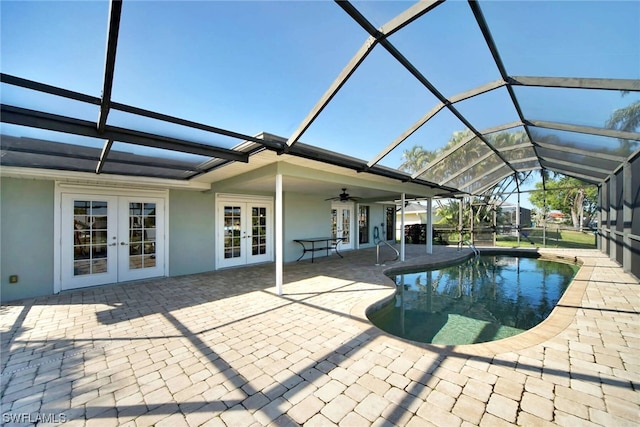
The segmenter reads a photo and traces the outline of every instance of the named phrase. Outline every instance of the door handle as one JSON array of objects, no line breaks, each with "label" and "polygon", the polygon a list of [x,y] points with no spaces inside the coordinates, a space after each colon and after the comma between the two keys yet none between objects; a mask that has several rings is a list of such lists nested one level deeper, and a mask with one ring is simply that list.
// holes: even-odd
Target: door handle
[{"label": "door handle", "polygon": [[124,245],[122,246],[128,245],[128,243],[122,242],[120,242],[120,245]]}]

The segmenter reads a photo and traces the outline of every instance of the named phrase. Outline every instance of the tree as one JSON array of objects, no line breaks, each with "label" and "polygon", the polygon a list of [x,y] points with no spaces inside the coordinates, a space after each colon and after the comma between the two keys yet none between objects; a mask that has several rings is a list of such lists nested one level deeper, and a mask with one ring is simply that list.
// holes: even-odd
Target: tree
[{"label": "tree", "polygon": [[[636,101],[626,107],[615,110],[605,124],[607,128],[630,132],[637,132],[640,127],[640,101]],[[630,155],[636,148],[639,142],[625,139],[620,139],[620,146],[617,150],[619,154],[626,155]],[[622,91],[622,97],[629,93],[625,91]]]},{"label": "tree", "polygon": [[[558,210],[571,217],[574,228],[580,228],[580,218],[583,217],[589,222],[597,210],[597,189],[594,185],[588,184],[578,179],[557,174],[553,177],[546,177],[546,194],[543,193],[542,181],[535,184],[536,189],[540,190],[531,194],[529,199],[533,205],[539,208],[545,213],[548,209]],[[546,207],[544,201],[546,195]]]},{"label": "tree", "polygon": [[418,145],[414,145],[411,149],[405,150],[402,155],[402,162],[398,169],[404,171],[411,173],[415,173],[422,169],[434,158],[434,154],[431,152]]},{"label": "tree", "polygon": [[607,128],[630,132],[635,132],[640,126],[640,101],[636,101],[628,106],[614,111],[609,119],[606,123]]}]

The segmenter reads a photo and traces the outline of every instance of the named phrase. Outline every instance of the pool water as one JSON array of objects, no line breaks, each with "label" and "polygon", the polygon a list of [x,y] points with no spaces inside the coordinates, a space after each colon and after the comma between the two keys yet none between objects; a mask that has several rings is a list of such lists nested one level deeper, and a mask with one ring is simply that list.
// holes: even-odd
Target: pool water
[{"label": "pool water", "polygon": [[419,342],[450,345],[481,343],[509,337],[530,329],[544,320],[550,314],[578,270],[579,265],[530,257],[501,255],[482,255],[459,264],[438,269],[407,272],[392,277],[397,285],[396,293],[392,300],[366,313],[373,324],[387,332],[397,336]]}]

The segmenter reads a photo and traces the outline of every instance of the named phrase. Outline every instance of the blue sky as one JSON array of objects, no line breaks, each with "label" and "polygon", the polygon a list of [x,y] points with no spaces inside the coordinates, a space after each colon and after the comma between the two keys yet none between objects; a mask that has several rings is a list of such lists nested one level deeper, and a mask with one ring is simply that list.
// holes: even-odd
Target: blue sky
[{"label": "blue sky", "polygon": [[[368,36],[365,32],[332,1],[199,1],[185,2],[124,0],[112,100],[248,134],[265,131],[289,137]],[[615,2],[581,1],[529,2],[486,1],[480,3],[509,75],[640,78],[640,1]],[[0,2],[1,71],[100,97],[104,62],[108,8],[107,1],[4,1]],[[369,160],[438,102],[381,48],[377,47],[301,139],[305,142]],[[466,2],[453,0],[443,4],[389,39],[447,97],[500,78]],[[623,97],[617,92],[519,88],[523,101],[523,111],[550,120],[601,126],[611,112],[638,99],[637,93]],[[456,104],[479,130],[518,119],[504,89]],[[381,162],[396,168],[403,150],[417,143],[431,149],[445,145],[451,133],[465,127],[446,109]],[[46,97],[34,97],[2,85],[2,98],[4,103],[62,111],[95,120],[98,110]],[[408,2],[357,1],[352,3],[378,27],[412,4]],[[199,141],[231,146],[240,141],[216,138],[173,126],[159,129]],[[159,123],[134,121],[125,114],[110,114],[110,124],[155,130]]]}]

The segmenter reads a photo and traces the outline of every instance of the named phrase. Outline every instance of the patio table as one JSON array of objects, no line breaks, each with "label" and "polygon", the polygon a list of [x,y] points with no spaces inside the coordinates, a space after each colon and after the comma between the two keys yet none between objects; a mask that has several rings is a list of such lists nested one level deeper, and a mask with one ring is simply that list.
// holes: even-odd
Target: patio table
[{"label": "patio table", "polygon": [[344,239],[340,237],[312,237],[308,238],[295,239],[293,240],[302,246],[303,252],[301,256],[296,261],[300,261],[307,252],[311,252],[311,262],[314,263],[314,252],[322,250],[326,250],[326,255],[329,256],[329,250],[333,249],[337,255],[343,258],[338,249],[338,245]]}]

